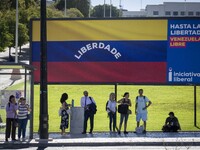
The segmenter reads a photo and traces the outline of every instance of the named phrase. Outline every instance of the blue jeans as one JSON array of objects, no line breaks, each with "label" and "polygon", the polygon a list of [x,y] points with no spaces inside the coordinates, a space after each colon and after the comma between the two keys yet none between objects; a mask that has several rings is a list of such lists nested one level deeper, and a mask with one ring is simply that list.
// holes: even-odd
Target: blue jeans
[{"label": "blue jeans", "polygon": [[20,138],[21,137],[21,133],[22,133],[22,138],[25,138],[26,132],[26,128],[28,119],[18,119],[19,126],[18,127],[18,138]]},{"label": "blue jeans", "polygon": [[116,111],[114,114],[111,112],[108,113],[109,117],[109,121],[110,119],[109,126],[111,132],[112,130],[112,123],[113,125],[113,131],[115,131],[116,127]]}]

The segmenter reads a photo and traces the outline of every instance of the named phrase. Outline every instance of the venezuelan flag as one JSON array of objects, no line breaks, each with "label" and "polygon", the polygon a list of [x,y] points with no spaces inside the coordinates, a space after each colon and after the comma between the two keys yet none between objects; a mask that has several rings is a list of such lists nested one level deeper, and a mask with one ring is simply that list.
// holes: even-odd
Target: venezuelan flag
[{"label": "venezuelan flag", "polygon": [[[167,50],[167,19],[125,19],[103,20],[97,20],[91,19],[89,20],[47,20],[47,48],[48,70],[48,82],[51,83],[166,83],[166,72]],[[32,41],[31,45],[32,53],[32,64],[38,68],[35,72],[35,82],[40,82],[40,22],[37,20],[32,20]]]}]

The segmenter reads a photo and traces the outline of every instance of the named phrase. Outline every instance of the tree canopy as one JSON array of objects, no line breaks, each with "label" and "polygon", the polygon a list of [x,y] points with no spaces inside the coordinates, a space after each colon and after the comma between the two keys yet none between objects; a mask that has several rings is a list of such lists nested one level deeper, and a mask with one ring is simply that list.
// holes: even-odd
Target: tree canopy
[{"label": "tree canopy", "polygon": [[[88,17],[89,11],[89,7],[90,3],[89,5],[89,0],[66,0],[66,8],[68,9],[72,8],[76,8],[82,13],[84,17]],[[55,5],[55,9],[56,8],[59,10],[64,11],[65,7],[64,9],[65,5],[65,0],[57,0]]]},{"label": "tree canopy", "polygon": [[[103,18],[104,16],[104,5],[99,5],[95,6],[92,10],[91,15],[93,17],[99,18]],[[120,11],[121,10],[117,9],[117,7],[111,6],[111,17],[119,17],[120,15]],[[110,17],[110,5],[107,5],[106,3],[105,8],[105,17]]]}]

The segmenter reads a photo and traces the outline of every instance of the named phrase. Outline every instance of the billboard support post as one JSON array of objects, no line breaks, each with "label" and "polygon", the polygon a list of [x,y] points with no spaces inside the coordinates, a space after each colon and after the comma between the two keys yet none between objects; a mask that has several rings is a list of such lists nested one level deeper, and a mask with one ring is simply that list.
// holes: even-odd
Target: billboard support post
[{"label": "billboard support post", "polygon": [[115,85],[115,98],[117,101],[117,82]]},{"label": "billboard support post", "polygon": [[41,33],[40,37],[41,43],[40,48],[41,46],[40,59],[41,59],[40,62],[41,68],[40,73],[40,123],[39,127],[40,139],[48,139],[48,103],[47,83],[47,45],[46,22],[46,0],[41,0],[41,30],[40,28]]},{"label": "billboard support post", "polygon": [[197,126],[196,121],[197,116],[196,115],[196,110],[197,112],[196,107],[196,102],[197,104],[196,99],[196,85],[194,85],[194,126],[196,127]]}]

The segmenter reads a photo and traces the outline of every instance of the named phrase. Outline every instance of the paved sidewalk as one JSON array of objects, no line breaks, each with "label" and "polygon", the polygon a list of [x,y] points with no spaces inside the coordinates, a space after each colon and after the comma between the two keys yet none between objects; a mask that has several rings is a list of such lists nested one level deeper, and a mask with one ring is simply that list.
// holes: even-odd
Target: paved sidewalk
[{"label": "paved sidewalk", "polygon": [[122,134],[120,135],[113,133],[111,134],[107,132],[103,132],[105,133],[96,133],[83,135],[81,134],[66,134],[65,136],[61,136],[61,135],[57,133],[52,134],[54,133],[49,134],[49,138],[53,138],[53,140],[51,141],[42,140],[36,141],[35,139],[38,139],[38,135],[34,133],[34,139],[33,139],[29,141],[22,142],[16,141],[18,142],[4,142],[1,137],[0,140],[0,148],[12,148],[14,143],[14,148],[31,147],[46,146],[50,147],[61,146],[200,146],[200,132],[188,132],[172,133],[152,132],[148,132],[145,134],[136,134],[132,132],[127,135]]}]

